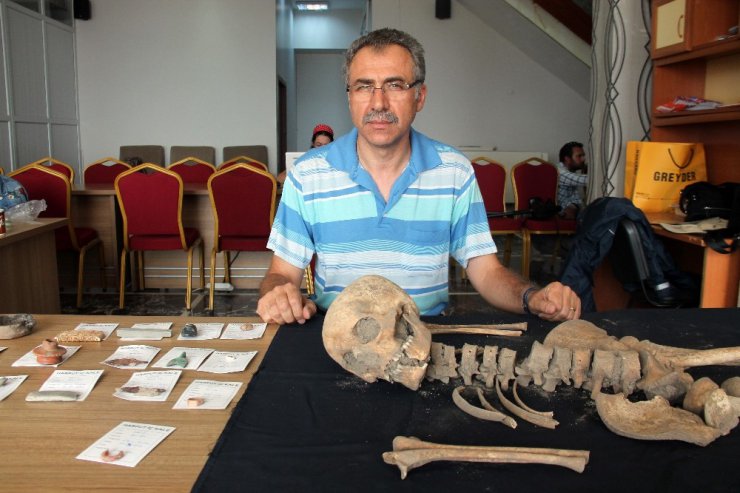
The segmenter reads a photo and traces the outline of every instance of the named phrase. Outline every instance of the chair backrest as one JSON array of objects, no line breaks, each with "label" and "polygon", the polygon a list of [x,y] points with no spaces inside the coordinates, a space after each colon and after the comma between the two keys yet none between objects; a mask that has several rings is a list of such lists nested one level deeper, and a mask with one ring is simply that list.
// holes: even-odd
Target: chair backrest
[{"label": "chair backrest", "polygon": [[539,197],[543,202],[550,198],[554,203],[557,199],[558,177],[558,172],[556,166],[548,162],[538,158],[531,158],[514,165],[511,171],[511,176],[515,199],[515,208],[518,210],[528,210],[530,198]]},{"label": "chair backrest", "polygon": [[214,245],[220,245],[219,237],[232,236],[253,238],[261,240],[255,250],[265,250],[275,212],[277,183],[273,175],[243,163],[237,163],[214,174],[208,181],[208,188],[215,219],[214,230]]},{"label": "chair backrest", "polygon": [[121,173],[132,168],[130,165],[112,157],[106,157],[90,164],[83,170],[83,181],[85,185],[92,184],[109,185],[112,187],[116,177]]},{"label": "chair backrest", "polygon": [[195,157],[190,156],[171,164],[168,169],[177,173],[182,179],[184,183],[206,184],[210,176],[216,172],[216,168],[212,164]]},{"label": "chair backrest", "polygon": [[238,163],[243,163],[262,170],[269,172],[269,168],[266,164],[255,159],[247,156],[237,156],[223,162],[218,166],[218,171]]},{"label": "chair backrest", "polygon": [[173,164],[187,158],[195,158],[215,166],[215,148],[208,146],[172,146],[170,149],[170,163]]},{"label": "chair backrest", "polygon": [[52,169],[65,175],[71,183],[74,183],[75,173],[73,168],[68,164],[53,158],[49,156],[46,157],[28,164],[31,165],[40,165],[48,167]]},{"label": "chair backrest", "polygon": [[239,156],[250,156],[255,160],[269,165],[267,145],[242,145],[240,146],[228,146],[223,148],[223,155],[222,157],[223,161],[227,161]]},{"label": "chair backrest", "polygon": [[151,163],[161,166],[165,166],[165,151],[163,146],[159,145],[128,145],[124,146],[120,146],[119,153],[119,160],[126,162],[131,159],[136,158],[140,160],[139,164],[146,163]]},{"label": "chair backrest", "polygon": [[477,157],[471,161],[475,174],[483,199],[486,212],[505,212],[506,169],[502,164],[484,157]]},{"label": "chair backrest", "polygon": [[181,240],[182,248],[187,249],[181,215],[183,192],[183,181],[177,173],[150,163],[145,163],[119,174],[114,183],[117,198],[123,219],[124,238],[125,248],[129,250],[129,240],[132,235],[179,235]]},{"label": "chair backrest", "polygon": [[[39,164],[30,164],[9,174],[13,178],[23,185],[28,195],[28,200],[44,200],[46,204],[46,209],[40,213],[38,217],[59,218],[70,218],[71,202],[71,184],[67,176],[50,168]],[[56,229],[57,248],[62,250],[71,249],[78,249],[76,238],[72,224],[68,220],[68,227]]]}]

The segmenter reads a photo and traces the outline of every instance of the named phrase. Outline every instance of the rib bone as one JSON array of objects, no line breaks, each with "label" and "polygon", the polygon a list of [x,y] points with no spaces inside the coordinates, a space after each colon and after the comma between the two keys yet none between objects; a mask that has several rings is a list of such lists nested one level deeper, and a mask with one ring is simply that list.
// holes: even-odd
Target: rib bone
[{"label": "rib bone", "polygon": [[477,418],[489,421],[500,422],[513,429],[517,427],[516,421],[502,413],[496,410],[491,405],[490,409],[484,409],[476,407],[469,403],[461,396],[461,392],[466,387],[460,386],[455,389],[452,394],[453,400],[457,407],[465,413]]},{"label": "rib bone", "polygon": [[520,323],[480,325],[457,325],[425,324],[432,335],[441,334],[471,334],[486,335],[509,336],[521,336],[522,332],[527,330],[527,322]]},{"label": "rib bone", "polygon": [[491,447],[446,445],[426,442],[410,437],[396,437],[393,442],[394,451],[383,453],[383,460],[388,464],[399,466],[402,480],[406,478],[408,471],[434,461],[465,461],[469,462],[546,464],[566,467],[579,473],[583,471],[589,459],[589,451],[515,447]]}]

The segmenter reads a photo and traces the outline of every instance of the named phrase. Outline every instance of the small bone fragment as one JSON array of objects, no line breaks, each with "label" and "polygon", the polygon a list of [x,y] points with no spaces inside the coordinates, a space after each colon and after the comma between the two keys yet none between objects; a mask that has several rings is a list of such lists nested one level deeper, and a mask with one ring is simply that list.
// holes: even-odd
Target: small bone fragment
[{"label": "small bone fragment", "polygon": [[538,411],[533,409],[525,404],[520,398],[518,394],[518,386],[515,380],[512,391],[515,402],[522,408],[527,411],[531,413],[549,417],[552,418],[555,414],[551,411]]},{"label": "small bone fragment", "polygon": [[710,392],[704,405],[704,420],[707,425],[718,429],[723,436],[729,434],[729,432],[737,426],[739,421],[737,413],[725,391],[721,389],[716,389]]},{"label": "small bone fragment", "polygon": [[432,335],[441,334],[471,334],[486,335],[509,336],[521,336],[522,332],[527,330],[527,322],[520,323],[502,324],[480,325],[455,325],[425,324]]},{"label": "small bone fragment", "polygon": [[502,391],[499,379],[497,377],[496,384],[496,391],[500,402],[509,412],[522,419],[535,425],[550,429],[554,429],[559,423],[555,419],[535,413],[529,412],[517,406],[505,397]]},{"label": "small bone fragment", "polygon": [[581,388],[584,383],[588,380],[588,372],[591,362],[592,350],[588,348],[574,348],[572,351],[572,355],[571,376],[573,380],[573,386],[576,388]]},{"label": "small bone fragment", "polygon": [[119,328],[117,331],[117,335],[122,338],[156,338],[171,337],[171,330],[167,329],[147,329],[125,328]]},{"label": "small bone fragment", "polygon": [[105,462],[113,462],[119,460],[124,457],[125,453],[124,451],[119,451],[113,455],[109,449],[105,449],[101,454],[101,460]]},{"label": "small bone fragment", "polygon": [[520,384],[525,386],[528,385],[530,375],[536,385],[541,387],[544,382],[543,374],[547,371],[551,359],[553,354],[553,347],[547,347],[536,341],[532,345],[529,356],[522,362],[521,367],[516,368],[518,376],[522,377],[517,379]]},{"label": "small bone fragment", "polygon": [[426,376],[427,380],[440,380],[445,383],[449,383],[450,378],[457,378],[457,364],[455,356],[455,348],[452,346],[448,346],[441,343],[432,342],[430,350],[430,362],[427,367]]},{"label": "small bone fragment", "polygon": [[553,356],[547,371],[543,374],[545,381],[542,387],[546,392],[553,392],[558,384],[563,383],[570,386],[570,371],[572,360],[572,351],[568,348],[555,347],[553,350]]},{"label": "small bone fragment", "polygon": [[458,371],[459,374],[463,379],[464,384],[468,386],[472,385],[473,376],[479,374],[478,363],[476,358],[477,352],[477,346],[465,343],[462,349],[461,362]]},{"label": "small bone fragment", "polygon": [[70,330],[59,333],[54,338],[59,342],[101,342],[105,337],[105,332],[98,330]]},{"label": "small bone fragment", "polygon": [[496,358],[498,351],[498,346],[485,346],[483,352],[482,362],[479,368],[479,379],[483,380],[486,388],[492,389],[494,384],[494,380],[496,377],[498,369],[497,367]]},{"label": "small bone fragment", "polygon": [[706,446],[720,436],[720,431],[705,424],[699,417],[688,411],[671,406],[667,400],[659,396],[655,396],[652,400],[633,403],[627,400],[623,394],[612,395],[600,393],[595,398],[598,413],[607,428],[618,435],[641,440],[678,440],[702,446]]},{"label": "small bone fragment", "polygon": [[461,392],[466,388],[463,386],[459,386],[452,393],[453,401],[459,409],[468,414],[479,419],[496,422],[500,422],[512,428],[516,428],[517,424],[515,420],[492,408],[489,410],[476,407],[465,400],[461,395]]},{"label": "small bone fragment", "polygon": [[740,377],[737,376],[726,379],[721,385],[721,388],[726,392],[728,396],[735,397],[740,397]]},{"label": "small bone fragment", "polygon": [[116,391],[126,393],[136,394],[142,397],[152,397],[157,396],[165,392],[167,389],[150,387],[133,386],[124,387],[116,388]]},{"label": "small bone fragment", "polygon": [[476,391],[480,402],[484,409],[493,412],[500,413],[505,417],[500,421],[513,429],[517,428],[517,424],[514,419],[510,417],[505,415],[492,406],[485,397],[481,388],[476,387]]},{"label": "small bone fragment", "polygon": [[54,391],[48,390],[50,391],[32,391],[26,396],[25,400],[29,402],[56,402],[61,401],[65,402],[76,401],[80,395],[76,392],[70,391],[62,391],[58,390]]},{"label": "small bone fragment", "polygon": [[515,379],[514,368],[516,357],[516,351],[506,348],[501,348],[498,357],[498,373],[497,380],[501,382],[501,386],[504,390],[508,390],[509,382]]},{"label": "small bone fragment", "polygon": [[652,399],[655,396],[660,396],[671,402],[676,402],[685,395],[693,382],[693,377],[681,369],[668,369],[653,357],[646,351],[638,351],[640,356],[640,360],[643,377],[637,384],[637,388],[644,391],[648,399]]},{"label": "small bone fragment", "polygon": [[619,356],[621,359],[621,373],[619,383],[619,385],[614,387],[616,392],[623,392],[627,395],[633,394],[637,382],[641,377],[641,368],[639,358],[639,354],[635,351],[629,350],[627,351],[618,351]]},{"label": "small bone fragment", "polygon": [[458,461],[500,463],[530,463],[556,465],[569,468],[577,472],[582,472],[588,462],[589,456],[589,451],[513,447],[490,447],[445,445],[426,442],[410,437],[395,437],[394,442],[394,451],[383,453],[383,460],[388,464],[399,466],[402,480],[406,478],[408,471],[434,461]]},{"label": "small bone fragment", "polygon": [[125,358],[117,358],[105,361],[104,363],[109,365],[116,366],[135,366],[149,363],[146,361],[137,359],[135,358],[127,357]]},{"label": "small bone fragment", "polygon": [[708,377],[703,377],[693,382],[693,383],[684,396],[682,407],[686,410],[698,415],[702,417],[704,410],[704,405],[710,393],[720,387]]}]

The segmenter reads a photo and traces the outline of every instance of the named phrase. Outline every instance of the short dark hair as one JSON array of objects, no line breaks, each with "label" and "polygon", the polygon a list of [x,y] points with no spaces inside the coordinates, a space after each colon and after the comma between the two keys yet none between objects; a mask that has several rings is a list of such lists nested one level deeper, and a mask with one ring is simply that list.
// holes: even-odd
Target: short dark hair
[{"label": "short dark hair", "polygon": [[402,31],[389,28],[382,28],[371,32],[355,40],[350,46],[346,52],[343,68],[345,84],[349,86],[349,68],[358,51],[365,47],[369,46],[379,51],[391,45],[397,45],[407,49],[412,58],[414,74],[414,79],[420,83],[425,82],[425,65],[424,50],[421,44],[414,38],[410,35]]},{"label": "short dark hair", "polygon": [[565,157],[572,157],[572,153],[574,148],[578,147],[582,148],[584,147],[582,143],[574,141],[571,141],[562,146],[559,152],[559,161],[562,163]]}]

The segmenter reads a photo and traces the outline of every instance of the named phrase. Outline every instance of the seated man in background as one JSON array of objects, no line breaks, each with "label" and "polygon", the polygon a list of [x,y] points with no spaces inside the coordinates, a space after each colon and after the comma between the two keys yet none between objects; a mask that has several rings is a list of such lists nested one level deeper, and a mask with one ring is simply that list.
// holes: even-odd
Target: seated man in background
[{"label": "seated man in background", "polygon": [[583,207],[583,198],[588,181],[587,168],[584,149],[582,144],[578,142],[569,142],[560,149],[559,156],[560,161],[557,166],[559,174],[559,179],[557,203],[561,206],[560,216],[567,219],[575,219],[580,211]]},{"label": "seated man in background", "polygon": [[[439,315],[448,304],[449,256],[453,256],[466,270],[469,280],[486,301],[498,308],[517,313],[530,312],[550,321],[579,318],[581,301],[570,288],[556,281],[538,289],[502,265],[497,258],[481,196],[470,161],[453,148],[422,135],[410,126],[424,106],[427,94],[423,48],[411,35],[392,29],[378,29],[356,40],[346,53],[344,71],[350,112],[355,129],[328,146],[312,149],[302,156],[288,174],[267,247],[275,252],[268,271],[261,284],[257,312],[264,321],[282,324],[306,322],[319,308],[325,310],[345,287],[362,275],[377,274],[395,282],[412,297],[423,315]],[[304,269],[316,254],[315,300],[306,299],[300,290]]]}]

